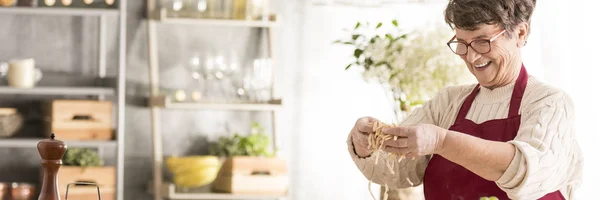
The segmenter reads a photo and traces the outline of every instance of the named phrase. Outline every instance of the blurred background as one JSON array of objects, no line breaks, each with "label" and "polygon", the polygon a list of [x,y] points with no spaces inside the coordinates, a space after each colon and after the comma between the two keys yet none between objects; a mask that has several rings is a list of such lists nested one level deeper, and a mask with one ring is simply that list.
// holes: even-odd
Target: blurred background
[{"label": "blurred background", "polygon": [[[400,107],[414,105],[431,96],[439,86],[473,81],[461,62],[444,45],[454,34],[443,21],[444,0],[130,0],[0,0],[0,55],[2,82],[0,86],[0,133],[0,183],[0,191],[39,191],[41,183],[37,143],[53,132],[72,149],[63,165],[72,167],[72,171],[64,170],[64,182],[91,181],[103,186],[103,199],[152,199],[156,188],[161,188],[161,195],[174,199],[371,199],[366,180],[348,155],[346,139],[357,118],[369,115],[391,123],[404,113]],[[600,2],[586,0],[539,0],[532,21],[531,34],[523,53],[528,72],[568,92],[575,100],[577,136],[585,156],[584,181],[577,193],[578,199],[594,199],[600,177],[597,139],[600,108],[595,94],[600,65],[595,60],[600,42],[597,38]],[[381,33],[393,39],[406,34],[411,48],[401,55],[405,61],[430,70],[444,70],[446,76],[438,76],[425,70],[407,70],[405,75],[433,81],[405,83],[412,93],[398,93],[387,86],[366,79],[390,74],[389,71],[365,71],[355,64],[357,55],[382,53],[375,47],[357,53],[355,49],[370,35]],[[232,174],[267,170],[268,176],[256,180],[237,177]],[[216,166],[226,166],[229,171],[217,173]],[[379,186],[371,188],[376,197],[380,194]],[[235,192],[249,191],[254,195],[244,196]],[[153,182],[155,174],[161,177],[160,184]],[[270,187],[257,187],[255,183],[265,183]],[[82,194],[89,194],[89,188],[81,188]],[[91,195],[81,199],[95,199]]]}]

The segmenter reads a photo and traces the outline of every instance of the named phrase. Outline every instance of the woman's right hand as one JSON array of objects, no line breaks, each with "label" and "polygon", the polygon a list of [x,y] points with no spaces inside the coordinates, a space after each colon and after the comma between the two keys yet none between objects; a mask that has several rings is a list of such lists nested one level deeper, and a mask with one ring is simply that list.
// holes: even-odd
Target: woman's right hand
[{"label": "woman's right hand", "polygon": [[351,132],[351,136],[355,151],[358,156],[362,158],[370,156],[374,152],[368,148],[369,141],[368,143],[369,134],[373,134],[373,127],[372,125],[377,119],[370,117],[362,117],[357,120]]}]

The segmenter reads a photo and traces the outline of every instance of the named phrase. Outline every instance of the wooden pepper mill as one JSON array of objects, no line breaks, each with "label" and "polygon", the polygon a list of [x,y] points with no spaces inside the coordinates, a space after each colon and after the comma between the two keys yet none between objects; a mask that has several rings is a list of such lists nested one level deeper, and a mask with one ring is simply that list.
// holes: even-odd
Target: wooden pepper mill
[{"label": "wooden pepper mill", "polygon": [[60,195],[58,187],[58,179],[57,174],[59,169],[62,164],[62,158],[66,152],[67,146],[64,142],[59,140],[55,140],[55,136],[52,132],[50,139],[46,139],[39,142],[37,146],[40,155],[42,159],[41,161],[41,165],[43,169],[43,177],[41,190],[39,195],[38,200],[60,200]]}]

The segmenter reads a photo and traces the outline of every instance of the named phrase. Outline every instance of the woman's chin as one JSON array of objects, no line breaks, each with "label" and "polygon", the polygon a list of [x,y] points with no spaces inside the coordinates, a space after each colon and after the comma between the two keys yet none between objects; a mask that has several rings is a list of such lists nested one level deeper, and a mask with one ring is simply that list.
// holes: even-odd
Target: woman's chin
[{"label": "woman's chin", "polygon": [[491,85],[491,79],[487,77],[476,77],[479,84],[480,85],[484,87],[489,87],[493,85],[492,83]]}]

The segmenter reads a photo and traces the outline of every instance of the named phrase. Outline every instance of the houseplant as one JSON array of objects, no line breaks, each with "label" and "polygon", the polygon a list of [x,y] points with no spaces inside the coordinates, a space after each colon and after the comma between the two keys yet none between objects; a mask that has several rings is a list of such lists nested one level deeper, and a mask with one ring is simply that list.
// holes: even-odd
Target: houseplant
[{"label": "houseplant", "polygon": [[409,113],[413,107],[420,105],[435,95],[439,89],[446,86],[464,83],[472,80],[462,60],[448,49],[446,43],[452,36],[452,32],[440,24],[419,27],[411,31],[406,31],[401,28],[397,20],[393,20],[389,23],[378,22],[374,24],[367,22],[357,22],[352,29],[347,29],[348,33],[347,38],[334,41],[335,44],[341,44],[351,46],[351,62],[345,66],[346,70],[356,69],[361,72],[365,81],[379,83],[388,94],[390,99],[394,106],[394,111],[399,122],[405,114]]},{"label": "houseplant", "polygon": [[232,137],[220,137],[217,142],[212,145],[210,151],[211,155],[222,157],[244,156],[259,157],[274,157],[276,150],[272,152],[269,149],[270,142],[270,138],[265,132],[264,128],[259,123],[253,122],[250,129],[250,134],[243,136],[238,133],[234,133]]},{"label": "houseplant", "polygon": [[[61,188],[61,194],[62,198],[65,198],[65,192],[67,184],[79,182],[89,182],[97,184],[100,188],[102,199],[114,199],[114,195],[116,190],[116,181],[115,177],[116,169],[112,166],[105,166],[104,161],[96,151],[86,148],[68,148],[62,159],[63,164],[58,172],[58,178],[59,188]],[[96,187],[84,186],[80,186],[76,185],[69,188],[69,199],[98,199]]]},{"label": "houseplant", "polygon": [[265,133],[265,129],[258,123],[255,122],[251,124],[250,133],[244,136],[237,133],[230,137],[220,137],[216,143],[211,147],[211,154],[217,156],[222,157],[224,161],[214,182],[213,186],[213,190],[217,192],[252,194],[270,194],[279,195],[287,193],[287,169],[286,162],[276,157],[277,148],[269,152],[270,141],[270,137]]}]

